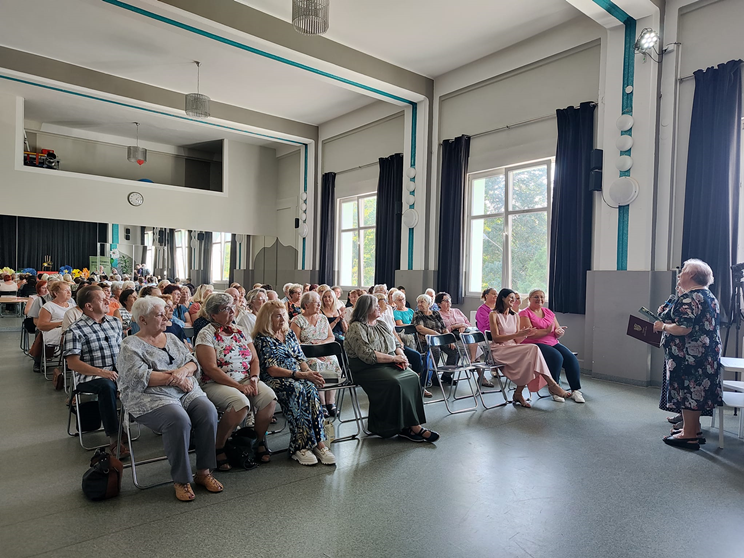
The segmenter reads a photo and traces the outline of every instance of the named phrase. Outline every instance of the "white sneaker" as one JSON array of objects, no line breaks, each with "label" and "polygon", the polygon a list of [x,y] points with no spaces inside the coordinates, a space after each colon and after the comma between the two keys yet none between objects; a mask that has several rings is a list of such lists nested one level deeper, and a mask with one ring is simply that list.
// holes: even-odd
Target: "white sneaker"
[{"label": "white sneaker", "polygon": [[306,449],[302,449],[292,454],[291,458],[297,461],[302,465],[310,466],[317,464],[318,460],[313,453]]},{"label": "white sneaker", "polygon": [[557,395],[551,394],[552,399],[556,402],[560,402],[561,403],[565,402],[565,400],[564,398]]},{"label": "white sneaker", "polygon": [[572,393],[571,398],[577,403],[585,403],[585,400],[580,390],[574,390]]},{"label": "white sneaker", "polygon": [[326,447],[320,448],[316,446],[311,452],[319,459],[322,464],[327,465],[336,465],[336,459],[333,453]]}]

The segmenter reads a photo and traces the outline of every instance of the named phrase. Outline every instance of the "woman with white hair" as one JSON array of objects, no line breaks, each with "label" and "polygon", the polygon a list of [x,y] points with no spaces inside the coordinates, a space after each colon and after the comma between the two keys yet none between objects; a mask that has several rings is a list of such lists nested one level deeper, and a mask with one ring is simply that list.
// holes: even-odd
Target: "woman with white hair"
[{"label": "woman with white hair", "polygon": [[665,363],[662,402],[666,399],[666,408],[682,414],[682,426],[676,425],[671,434],[662,440],[668,445],[691,450],[698,450],[702,441],[700,418],[702,414],[711,415],[717,406],[722,406],[721,363],[722,350],[719,330],[720,314],[718,300],[707,288],[713,283],[713,273],[707,263],[697,259],[690,259],[685,262],[677,280],[677,297],[672,297],[659,310],[660,320],[654,323],[653,330],[663,332],[662,339],[665,355]]},{"label": "woman with white hair", "polygon": [[[335,338],[329,322],[325,315],[321,312],[321,298],[316,292],[310,291],[302,295],[301,302],[302,314],[296,317],[290,321],[290,327],[302,344],[323,344],[335,342]],[[307,362],[311,369],[321,374],[326,382],[335,383],[339,381],[341,374],[340,364],[335,356],[315,358],[308,358]],[[324,407],[323,416],[336,416],[335,396],[336,390],[319,392],[321,403]]]},{"label": "woman with white hair", "polygon": [[435,293],[434,289],[430,288],[426,289],[425,294],[430,297],[431,301],[431,307],[430,305],[431,310],[435,311],[439,311],[439,307],[435,300],[436,293]]},{"label": "woman with white hair", "polygon": [[[438,311],[432,310],[433,299],[427,294],[422,294],[417,297],[417,304],[418,310],[414,315],[412,322],[416,327],[423,353],[428,350],[428,344],[426,340],[426,335],[438,335],[450,333]],[[438,347],[447,355],[446,362],[447,365],[453,365],[457,363],[458,353],[456,347],[444,346]],[[451,383],[452,379],[452,373],[446,373],[442,375],[442,380],[446,383]],[[435,358],[439,355],[434,354]]]},{"label": "woman with white hair", "polygon": [[234,325],[233,320],[235,313],[234,301],[232,295],[214,292],[205,302],[204,311],[211,323],[202,329],[196,339],[196,356],[201,368],[200,383],[207,396],[222,415],[217,431],[216,445],[218,471],[229,470],[230,466],[224,452],[225,443],[236,428],[244,422],[250,412],[255,413],[256,454],[260,463],[270,462],[270,452],[264,439],[275,410],[276,395],[272,389],[259,379],[259,364],[252,338],[249,333]]},{"label": "woman with white hair", "polygon": [[[210,470],[217,468],[215,444],[218,417],[214,405],[210,402],[194,377],[199,369],[196,359],[174,335],[165,332],[168,322],[164,309],[165,304],[162,299],[150,296],[137,299],[132,308],[132,320],[139,325],[139,331],[123,340],[117,361],[118,383],[122,405],[140,423],[161,434],[175,487],[176,497],[182,501],[192,501],[195,497],[191,483],[203,486],[210,492],[221,492],[224,486],[214,478]],[[190,440],[195,444],[197,472],[193,477],[189,457]]]}]

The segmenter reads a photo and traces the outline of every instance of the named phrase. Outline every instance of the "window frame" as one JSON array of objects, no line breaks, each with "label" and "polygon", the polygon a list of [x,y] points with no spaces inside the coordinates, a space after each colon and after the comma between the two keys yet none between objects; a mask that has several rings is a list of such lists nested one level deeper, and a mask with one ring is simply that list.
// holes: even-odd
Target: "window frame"
[{"label": "window frame", "polygon": [[[503,217],[503,238],[504,236],[502,267],[501,288],[512,284],[511,261],[511,235],[512,217],[518,215],[545,212],[547,217],[547,241],[548,285],[550,278],[549,264],[550,260],[550,242],[552,203],[555,157],[548,157],[471,173],[467,174],[467,182],[465,192],[464,215],[465,227],[463,237],[463,260],[462,264],[465,296],[472,297],[481,297],[482,291],[475,292],[470,290],[470,284],[471,266],[473,254],[470,248],[472,232],[472,221]],[[526,169],[533,168],[547,164],[547,177],[548,177],[546,206],[538,208],[523,209],[515,210],[510,208],[512,196],[512,185],[511,174]],[[504,178],[504,211],[500,213],[472,215],[473,181],[502,174]]]},{"label": "window frame", "polygon": [[[211,279],[212,283],[224,283],[229,282],[229,268],[227,271],[227,277],[223,277],[222,271],[223,273],[225,270],[225,261],[229,256],[229,248],[226,256],[225,247],[230,245],[232,236],[231,233],[217,232],[213,232],[212,249],[212,259],[213,261],[216,247],[219,246],[220,253],[221,257],[220,262],[220,268],[221,272],[218,277],[214,276],[214,269],[210,269],[213,276]],[[219,240],[214,240],[214,237],[219,234]],[[212,262],[210,262],[210,266],[212,266]]]},{"label": "window frame", "polygon": [[[352,289],[363,287],[362,282],[364,273],[363,258],[363,232],[369,230],[376,230],[376,224],[369,226],[362,225],[363,205],[363,201],[367,199],[374,198],[376,204],[377,192],[375,191],[337,198],[336,203],[336,220],[335,264],[335,283],[340,286],[345,291]],[[341,278],[342,274],[341,265],[341,243],[342,233],[356,231],[358,234],[358,251],[359,265],[356,279],[358,283],[357,285],[345,285],[341,284]],[[341,210],[343,204],[353,200],[357,202],[357,226],[346,229],[342,228]]]},{"label": "window frame", "polygon": [[[175,230],[175,263],[174,268],[176,275],[179,279],[185,280],[189,276],[188,263],[188,230],[180,229]],[[183,273],[179,273],[179,263],[181,264]]]}]

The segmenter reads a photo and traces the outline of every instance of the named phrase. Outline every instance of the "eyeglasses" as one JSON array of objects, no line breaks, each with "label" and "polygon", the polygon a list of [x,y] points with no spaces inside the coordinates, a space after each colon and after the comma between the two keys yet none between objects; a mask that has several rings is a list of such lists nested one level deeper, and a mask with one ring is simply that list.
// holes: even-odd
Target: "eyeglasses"
[{"label": "eyeglasses", "polygon": [[233,306],[227,306],[220,308],[218,312],[219,313],[227,311],[228,312],[233,312],[235,311],[235,307]]}]

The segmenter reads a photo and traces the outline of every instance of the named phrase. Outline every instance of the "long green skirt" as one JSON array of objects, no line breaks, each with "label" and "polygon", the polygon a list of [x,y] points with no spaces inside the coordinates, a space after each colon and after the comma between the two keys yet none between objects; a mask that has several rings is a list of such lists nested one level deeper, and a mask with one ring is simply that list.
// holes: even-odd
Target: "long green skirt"
[{"label": "long green skirt", "polygon": [[350,365],[355,383],[361,386],[369,397],[369,415],[368,426],[370,431],[384,438],[396,435],[404,428],[425,423],[426,419],[418,375],[410,369],[402,370],[390,364],[381,364],[369,365],[358,359],[350,358]]}]

